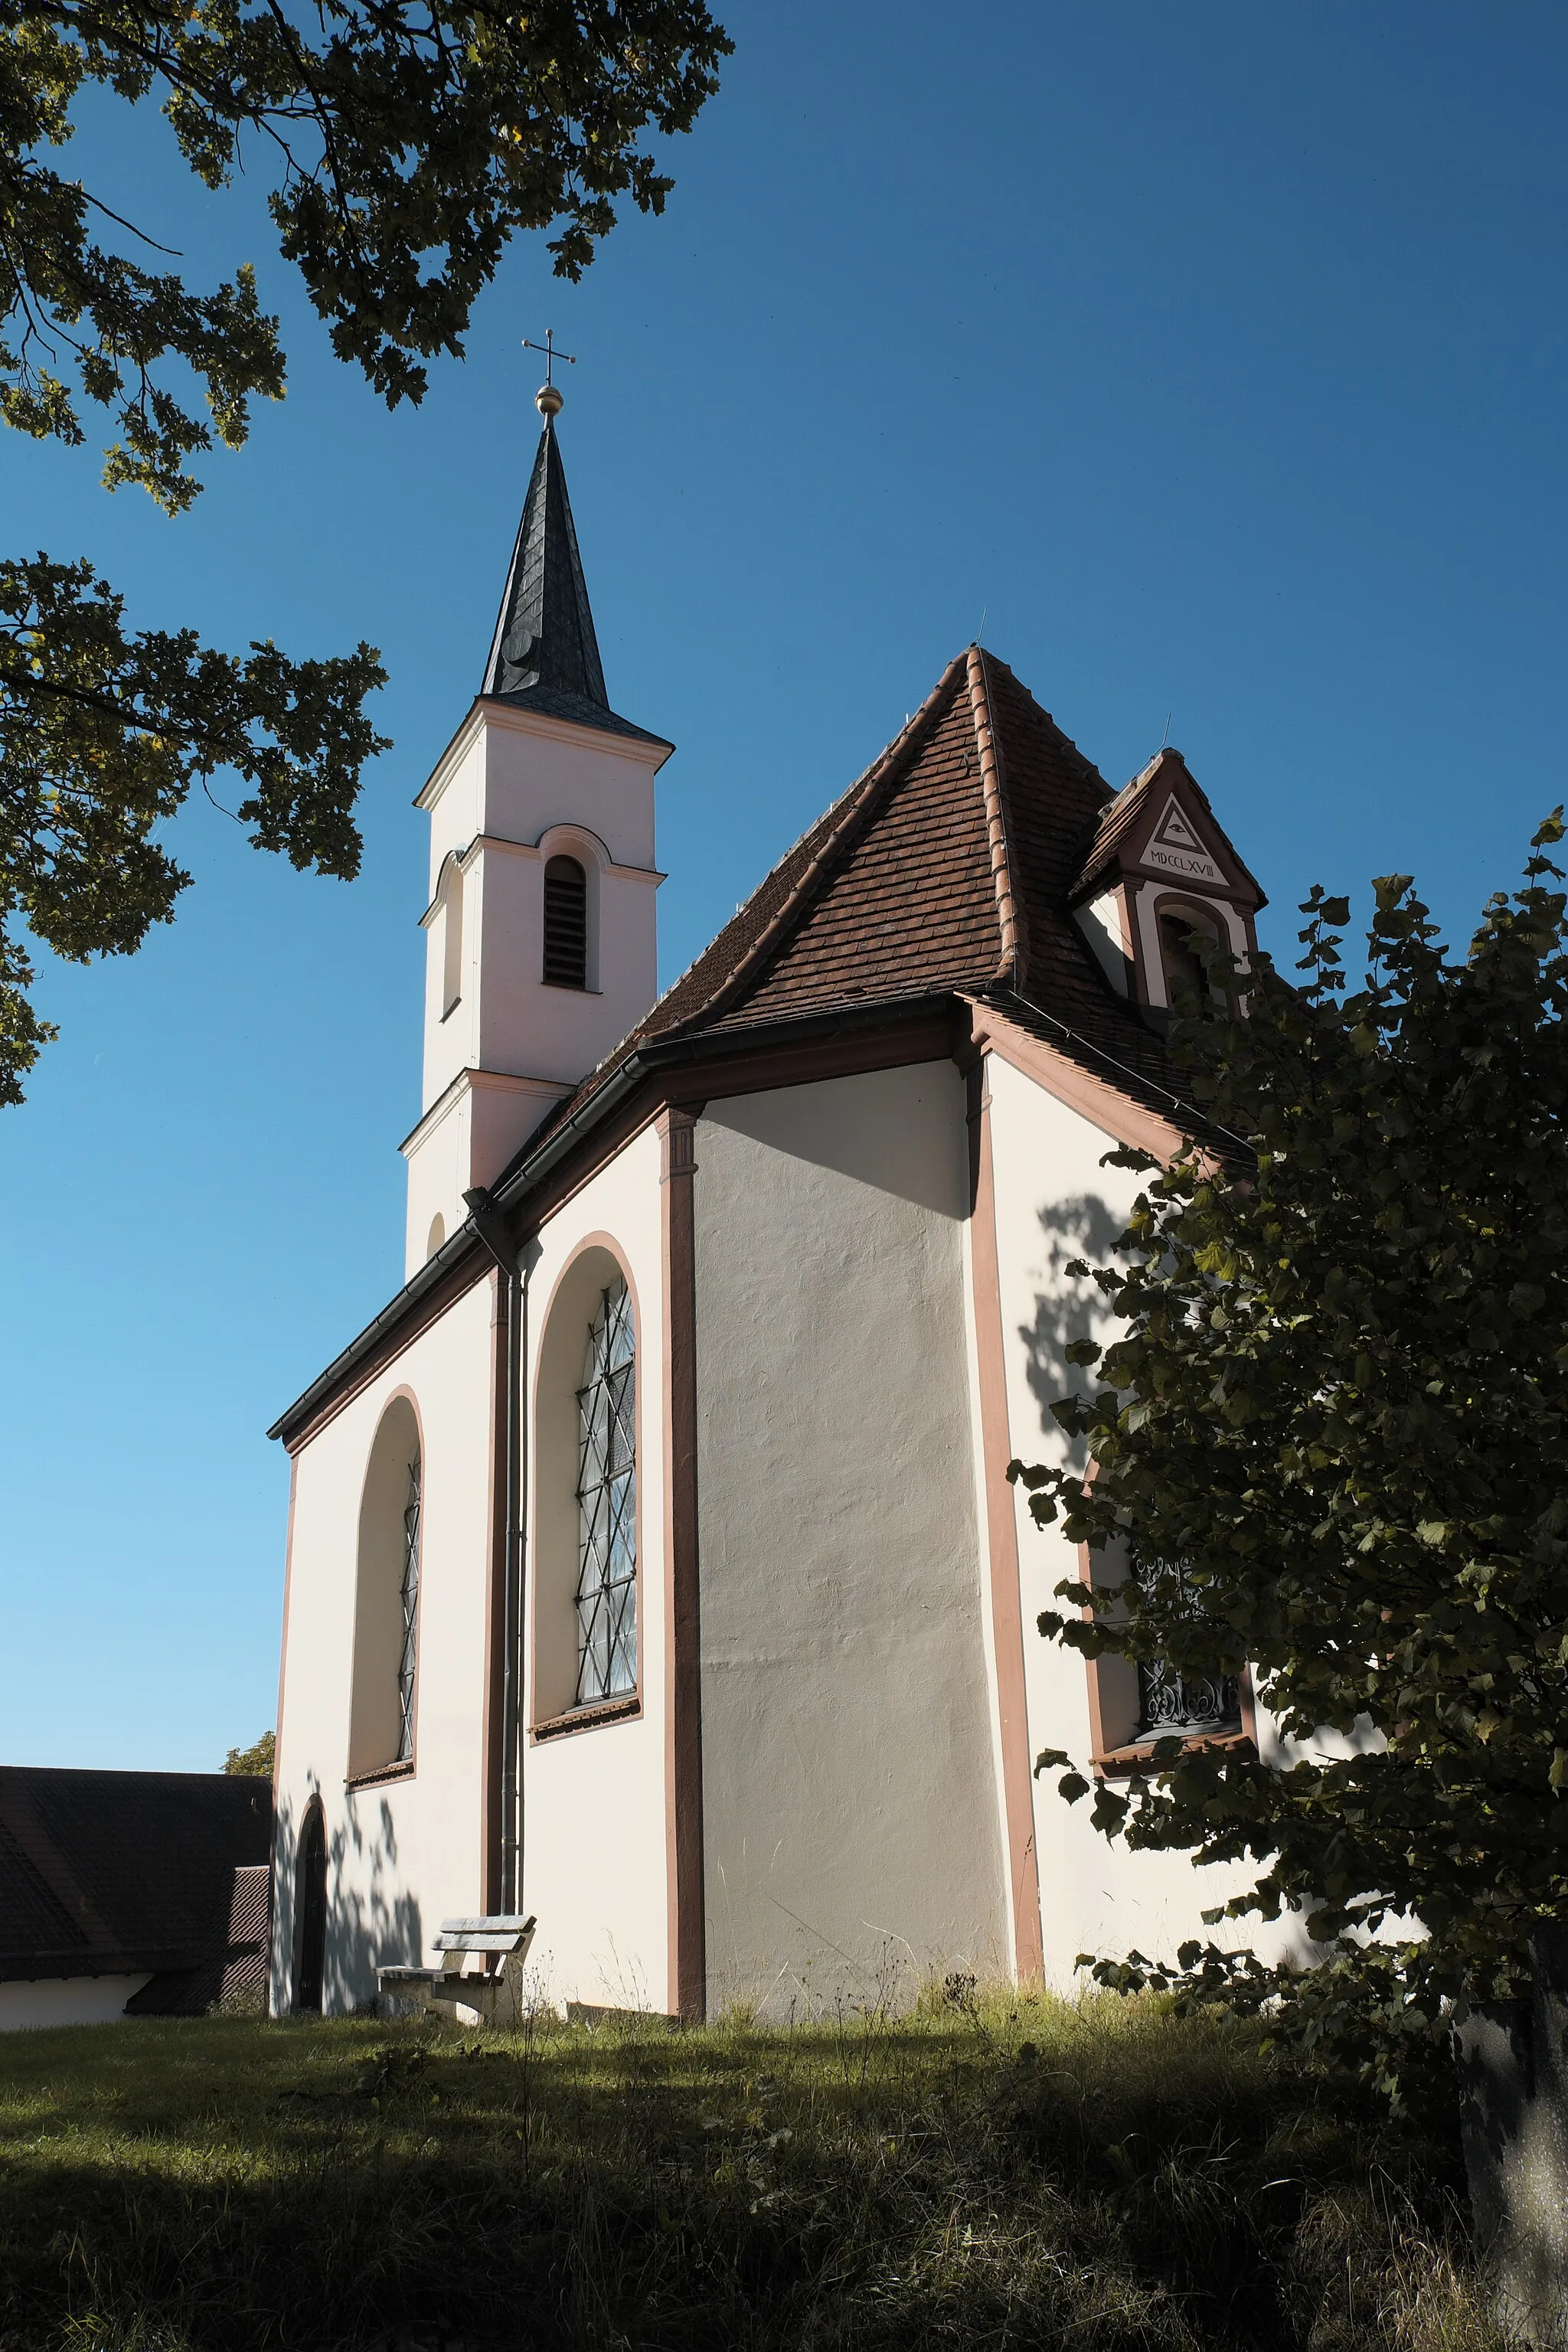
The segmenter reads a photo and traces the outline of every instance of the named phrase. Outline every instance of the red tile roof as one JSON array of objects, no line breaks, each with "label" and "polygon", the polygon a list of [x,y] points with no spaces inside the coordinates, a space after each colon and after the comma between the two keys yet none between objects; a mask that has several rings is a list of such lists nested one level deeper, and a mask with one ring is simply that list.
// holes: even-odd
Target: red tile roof
[{"label": "red tile roof", "polygon": [[1105,813],[1121,805],[1100,773],[1002,662],[976,646],[951,661],[928,699],[879,759],[795,845],[647,1017],[530,1139],[521,1160],[591,1099],[634,1051],[653,1042],[730,1033],[853,1004],[936,995],[1013,994],[1067,1027],[1090,1059],[1124,1070],[1131,1091],[1167,1093],[1162,1045],[1132,1008],[1113,995],[1068,912],[1069,888]]},{"label": "red tile roof", "polygon": [[[490,1188],[505,1207],[517,1205],[548,1165],[531,1163],[616,1100],[616,1076],[640,1053],[667,1066],[747,1050],[750,1042],[848,1023],[873,1036],[900,1015],[966,1002],[986,1005],[1159,1118],[1194,1132],[1203,1118],[1173,1083],[1160,1035],[1110,986],[1070,916],[1071,891],[1108,814],[1121,812],[1122,800],[1003,663],[975,646],[951,662],[927,700],[884,752],[794,846],[638,1026],[541,1123]],[[438,1284],[463,1278],[433,1260],[273,1425],[289,1442],[377,1349],[392,1349],[408,1315],[427,1312]]]}]

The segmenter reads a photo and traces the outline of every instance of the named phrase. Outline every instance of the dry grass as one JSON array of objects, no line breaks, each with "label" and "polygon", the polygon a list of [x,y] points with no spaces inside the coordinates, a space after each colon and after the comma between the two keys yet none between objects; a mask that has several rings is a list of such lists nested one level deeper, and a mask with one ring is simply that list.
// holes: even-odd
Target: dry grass
[{"label": "dry grass", "polygon": [[370,2022],[155,2021],[7,2037],[0,2048],[0,2348],[16,2352],[260,2352],[260,2347],[628,2347],[628,2352],[919,2352],[936,2347],[1074,2352],[1503,2352],[1466,2261],[1454,2153],[1438,2133],[1402,2133],[1345,2090],[1292,2076],[1218,2026],[1173,2021],[1157,2003],[995,1997],[957,2007],[935,1998],[917,2014],[765,2032],[741,2016],[703,2032],[551,2024],[507,2038]]}]

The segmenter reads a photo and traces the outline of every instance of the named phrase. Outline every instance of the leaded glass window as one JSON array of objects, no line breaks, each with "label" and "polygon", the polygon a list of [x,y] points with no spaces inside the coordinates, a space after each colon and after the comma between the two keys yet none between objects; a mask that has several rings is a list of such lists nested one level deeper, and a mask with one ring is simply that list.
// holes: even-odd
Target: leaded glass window
[{"label": "leaded glass window", "polygon": [[580,1531],[580,1570],[576,1597],[579,1657],[575,1704],[584,1705],[635,1691],[637,1669],[636,1575],[635,1339],[631,1302],[624,1281],[605,1289],[589,1334],[583,1386],[579,1391],[580,1452],[577,1494]]},{"label": "leaded glass window", "polygon": [[421,1464],[417,1454],[408,1466],[408,1487],[403,1519],[403,1562],[400,1590],[402,1622],[398,1677],[399,1710],[398,1761],[409,1761],[413,1756],[417,1608],[420,1557],[421,1494]]},{"label": "leaded glass window", "polygon": [[[1159,1657],[1138,1663],[1139,1712],[1136,1739],[1141,1742],[1173,1737],[1185,1738],[1237,1732],[1241,1728],[1239,1685],[1237,1676],[1207,1677],[1184,1676],[1167,1661]],[[1173,1594],[1179,1601],[1191,1593],[1185,1562],[1166,1558],[1134,1559],[1131,1571],[1145,1588],[1161,1585],[1167,1600]]]}]

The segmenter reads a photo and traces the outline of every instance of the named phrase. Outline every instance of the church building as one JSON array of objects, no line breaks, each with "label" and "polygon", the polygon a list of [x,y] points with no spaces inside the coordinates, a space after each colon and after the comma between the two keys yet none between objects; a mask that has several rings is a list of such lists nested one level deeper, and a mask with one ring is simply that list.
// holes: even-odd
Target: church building
[{"label": "church building", "polygon": [[377,1966],[427,1964],[443,1917],[535,1914],[530,1979],[542,2000],[700,2018],[744,2002],[773,2017],[911,1997],[933,1976],[1070,1982],[1079,1951],[1173,1948],[1247,1874],[1109,1847],[1032,1763],[1048,1747],[1117,1775],[1142,1769],[1155,1737],[1265,1740],[1245,1683],[1195,1687],[1152,1665],[1085,1662],[1038,1636],[1035,1618],[1078,1561],[1058,1531],[1037,1530],[1006,1465],[1061,1455],[1050,1404],[1075,1383],[1064,1349],[1091,1328],[1097,1295],[1064,1269],[1114,1242],[1137,1180],[1101,1161],[1120,1143],[1169,1157],[1194,1121],[1163,1049],[1174,987],[1197,971],[1194,932],[1247,954],[1262,894],[1173,749],[1116,793],[1003,661],[977,644],[956,654],[924,702],[661,998],[656,982],[656,781],[673,746],[610,707],[546,386],[542,431],[481,688],[417,799],[430,824],[422,1115],[408,1137],[405,1280],[395,1297],[275,1424],[292,1463],[277,1763],[271,2007],[347,2010],[375,1998]]}]

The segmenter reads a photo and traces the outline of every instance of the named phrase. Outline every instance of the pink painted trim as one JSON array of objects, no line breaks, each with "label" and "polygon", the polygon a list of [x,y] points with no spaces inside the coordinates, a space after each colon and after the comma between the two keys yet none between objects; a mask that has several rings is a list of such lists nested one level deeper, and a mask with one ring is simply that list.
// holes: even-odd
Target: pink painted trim
[{"label": "pink painted trim", "polygon": [[1016,1499],[1005,1472],[1012,1454],[1007,1402],[986,1066],[983,1057],[969,1082],[979,1088],[979,1100],[970,1118],[975,1173],[971,1236],[982,1449],[1008,1874],[1013,1916],[1015,1969],[1019,1981],[1030,1981],[1043,1975],[1043,1937],[1030,1760]]},{"label": "pink painted trim", "polygon": [[1111,1085],[1094,1076],[1064,1054],[1016,1026],[1001,1013],[970,1000],[973,1045],[993,1052],[1119,1143],[1143,1150],[1165,1166],[1176,1157],[1184,1139],[1182,1130],[1169,1120],[1134,1102]]},{"label": "pink painted trim", "polygon": [[667,2007],[687,2021],[701,2021],[707,2001],[701,1755],[695,1286],[695,1140],[699,1111],[671,1108],[661,1116],[661,1278],[664,1307],[663,1442],[665,1536],[665,1766],[667,1897]]},{"label": "pink painted trim", "polygon": [[285,1575],[283,1597],[274,1759],[272,1781],[275,1818],[277,1813],[278,1792],[281,1785],[280,1775],[283,1744],[283,1726],[291,1594],[291,1579],[299,1459],[298,1454],[289,1454],[289,1486],[286,1539]]},{"label": "pink painted trim", "polygon": [[530,1727],[530,1740],[535,1744],[625,1721],[639,1719],[644,1712],[640,1695],[634,1693],[570,1709],[556,1717],[541,1720]]},{"label": "pink painted trim", "polygon": [[979,758],[992,873],[1001,932],[1000,956],[994,978],[1022,986],[1027,971],[1026,933],[1021,906],[1014,889],[1004,807],[1002,759],[990,712],[987,657],[976,644],[967,654],[967,681]]}]

